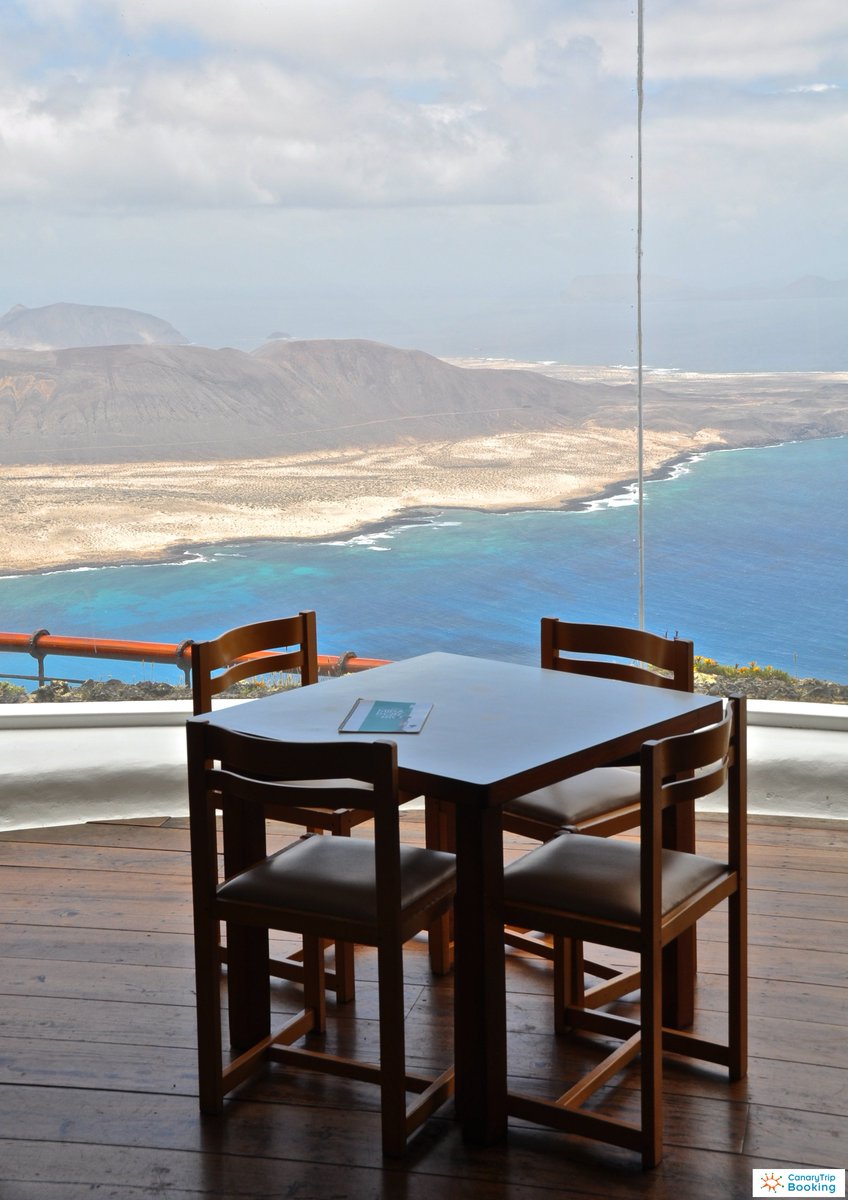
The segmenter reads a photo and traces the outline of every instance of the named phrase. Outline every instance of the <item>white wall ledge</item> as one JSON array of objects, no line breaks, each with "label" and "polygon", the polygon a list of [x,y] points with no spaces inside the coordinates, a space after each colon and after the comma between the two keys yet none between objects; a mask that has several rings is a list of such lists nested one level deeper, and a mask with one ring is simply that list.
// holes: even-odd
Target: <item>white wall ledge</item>
[{"label": "white wall ledge", "polygon": [[[184,722],[190,714],[189,700],[163,702],[75,703],[0,705],[0,830],[78,823],[94,819],[151,816],[182,816],[187,812]],[[749,811],[754,814],[837,821],[848,821],[848,706],[751,701],[749,740]],[[723,808],[724,801],[720,793],[708,807]]]},{"label": "white wall ledge", "polygon": [[748,725],[806,729],[832,730],[848,732],[848,704],[842,704],[757,700],[748,700]]},{"label": "white wall ledge", "polygon": [[[184,699],[172,701],[75,702],[0,704],[0,731],[19,729],[102,728],[153,726],[182,726],[192,712],[191,700]],[[216,707],[244,702],[239,700],[215,702]]]},{"label": "white wall ledge", "polygon": [[[170,701],[76,702],[0,704],[0,731],[7,729],[156,726],[182,725],[191,713],[191,702],[186,699]],[[848,705],[759,700],[748,700],[748,721],[750,726],[770,726],[787,728],[831,730],[848,732]],[[241,700],[215,701],[215,708],[246,702]]]}]

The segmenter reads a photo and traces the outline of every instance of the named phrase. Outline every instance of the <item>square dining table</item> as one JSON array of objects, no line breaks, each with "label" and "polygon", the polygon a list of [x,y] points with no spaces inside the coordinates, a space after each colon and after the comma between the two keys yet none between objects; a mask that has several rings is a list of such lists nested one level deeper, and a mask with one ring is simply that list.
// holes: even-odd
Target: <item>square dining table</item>
[{"label": "square dining table", "polygon": [[[457,889],[455,908],[455,1047],[457,1112],[467,1141],[490,1145],[505,1136],[507,1121],[506,1003],[502,907],[503,874],[502,805],[520,795],[632,754],[647,740],[687,732],[721,719],[721,698],[437,651],[321,683],[230,706],[193,718],[241,732],[292,741],[326,741],[341,738],[393,740],[397,743],[400,787],[410,796],[423,795],[454,804],[456,819]],[[339,733],[339,727],[357,698],[428,703],[433,708],[419,733]]]}]

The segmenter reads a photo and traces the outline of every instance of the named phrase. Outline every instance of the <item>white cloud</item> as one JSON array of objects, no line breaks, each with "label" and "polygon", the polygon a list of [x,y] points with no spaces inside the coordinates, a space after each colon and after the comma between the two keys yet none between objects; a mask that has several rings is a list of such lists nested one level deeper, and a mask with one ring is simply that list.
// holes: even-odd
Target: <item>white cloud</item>
[{"label": "white cloud", "polygon": [[[396,230],[382,272],[455,279],[454,262],[467,252],[470,271],[479,274],[501,260],[499,287],[508,293],[511,277],[567,281],[575,261],[583,272],[630,245],[635,203],[635,4],[612,0],[280,0],[21,0],[0,51],[0,202],[6,209],[5,229],[52,230],[60,242],[71,220],[77,240],[89,229],[93,256],[106,238],[117,263],[126,229],[161,231],[163,272],[193,225],[233,239],[233,262],[260,255],[246,230],[272,230],[287,264],[299,240],[288,231],[308,229],[313,271],[330,280],[346,253],[355,292],[369,269],[331,229],[361,240],[374,264],[388,228]],[[848,124],[848,2],[831,0],[646,0],[645,170],[647,219],[653,253],[689,240],[693,266],[734,269],[739,246],[755,248],[773,275],[776,256],[792,252],[784,233],[805,223],[804,251],[815,269],[844,255]],[[181,271],[205,278],[200,244],[192,239]],[[443,257],[421,251],[424,244],[445,246]],[[311,280],[310,263],[298,261],[304,280]]]},{"label": "white cloud", "polygon": [[169,38],[192,37],[212,51],[222,48],[261,54],[307,70],[325,70],[339,76],[410,74],[443,74],[457,56],[491,57],[539,22],[550,5],[546,0],[475,0],[475,4],[458,4],[450,0],[312,0],[226,0],[68,0],[33,0],[26,6],[37,20],[73,32],[104,22],[107,30],[118,29],[132,42],[141,43],[154,36],[164,43]]},{"label": "white cloud", "polygon": [[[348,37],[352,13],[362,10],[364,31],[379,23],[384,47],[424,71],[428,45],[441,45],[441,78],[416,99],[398,84],[398,59],[387,58],[378,73],[369,76],[374,45],[358,31],[353,50],[331,56],[327,40],[315,51],[316,15],[309,6],[298,6],[299,21],[283,20],[291,9],[275,10],[263,51],[153,54],[148,43],[137,43],[137,53],[81,54],[0,93],[0,112],[10,167],[0,185],[3,199],[123,207],[154,202],[178,206],[215,204],[360,205],[539,202],[551,199],[567,177],[573,189],[580,171],[585,181],[603,167],[607,142],[617,123],[632,118],[632,106],[621,107],[622,88],[602,78],[596,46],[579,38],[572,46],[557,47],[543,23],[534,40],[529,37],[528,14],[551,6],[531,5],[526,9],[492,1],[478,17],[498,55],[488,59],[460,18],[442,45],[448,5],[435,4],[422,34],[423,6],[413,5],[392,25],[382,4],[317,4],[321,20],[336,13],[341,27],[328,30],[329,44]],[[161,7],[151,3],[120,11],[152,30],[167,13],[176,25],[192,18],[205,37],[221,30],[224,8],[218,5]],[[57,24],[71,25],[84,12],[71,1],[44,0]],[[238,35],[246,45],[264,6],[239,8]],[[518,67],[511,33],[524,34],[524,66]],[[292,51],[301,41],[311,48],[311,66]],[[360,42],[368,42],[368,55],[355,56]],[[283,25],[293,42],[280,37]]]},{"label": "white cloud", "polygon": [[491,122],[483,106],[467,104],[414,105],[388,99],[378,88],[362,88],[351,94],[321,82],[295,77],[268,63],[211,63],[199,67],[179,66],[119,82],[114,77],[91,82],[65,80],[0,95],[6,169],[0,183],[0,194],[8,200],[90,203],[121,208],[156,201],[181,206],[216,204],[335,204],[439,202],[489,196],[508,200],[513,183],[506,138]]},{"label": "white cloud", "polygon": [[[548,202],[555,196],[608,198],[622,192],[633,148],[635,27],[632,6],[601,0],[479,0],[471,6],[444,0],[315,0],[300,4],[221,0],[31,0],[21,6],[28,19],[17,30],[23,75],[15,81],[12,49],[0,105],[4,142],[0,196],[9,201],[128,207],[154,202],[172,205],[356,205]],[[775,92],[836,90],[820,73],[837,60],[848,25],[848,5],[839,0],[654,0],[647,6],[647,150],[659,124],[678,123],[678,140],[687,140],[688,107],[707,89],[717,128],[749,105],[766,80]],[[777,141],[784,114],[776,103],[767,143]],[[48,52],[37,66],[32,53],[41,37]]]},{"label": "white cloud", "polygon": [[[802,74],[814,81],[822,71],[826,78],[834,68],[844,73],[848,55],[848,6],[841,0],[713,0],[645,0],[645,53],[647,77],[657,83],[700,80],[734,82],[746,85],[763,80]],[[588,36],[604,48],[604,67],[614,74],[631,77],[635,69],[635,42],[617,6],[607,3],[579,5],[576,14],[565,10],[558,26],[558,37]]]}]

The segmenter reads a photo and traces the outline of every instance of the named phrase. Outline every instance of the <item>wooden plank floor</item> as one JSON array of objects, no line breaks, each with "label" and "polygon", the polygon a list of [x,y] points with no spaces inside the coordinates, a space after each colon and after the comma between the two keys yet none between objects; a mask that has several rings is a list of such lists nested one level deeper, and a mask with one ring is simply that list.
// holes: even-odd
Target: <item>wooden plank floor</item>
[{"label": "wooden plank floor", "polygon": [[[643,1173],[632,1155],[515,1122],[505,1145],[483,1150],[464,1146],[448,1107],[430,1120],[402,1164],[382,1161],[377,1096],[365,1085],[307,1075],[286,1081],[277,1067],[229,1101],[223,1118],[200,1118],[196,1098],[188,833],[185,821],[159,818],[0,834],[0,1195],[3,1200],[74,1200],[78,1197],[249,1197],[344,1198],[517,1197],[702,1198],[751,1196],[751,1168],[794,1165],[845,1167],[848,1133],[848,825],[761,821],[751,826],[751,1061],[749,1078],[730,1087],[721,1070],[675,1063],[667,1072],[666,1158],[658,1171]],[[556,1087],[574,1067],[551,1034],[547,971],[543,965],[510,953],[508,973],[510,1074],[524,1089]],[[408,1046],[412,1064],[437,1067],[451,1058],[451,982],[430,976],[424,941],[414,941],[407,950]],[[339,1010],[327,1043],[374,1056],[376,1041],[375,961],[370,951],[358,950],[356,1002]],[[725,1006],[723,921],[717,912],[701,922],[698,1025],[719,1032]],[[604,1101],[632,1108],[638,1095],[633,1074]],[[273,1001],[282,1010],[298,1008],[297,988],[280,984]],[[408,840],[421,839],[421,815],[404,817]],[[707,839],[721,840],[722,823],[705,823]]]}]

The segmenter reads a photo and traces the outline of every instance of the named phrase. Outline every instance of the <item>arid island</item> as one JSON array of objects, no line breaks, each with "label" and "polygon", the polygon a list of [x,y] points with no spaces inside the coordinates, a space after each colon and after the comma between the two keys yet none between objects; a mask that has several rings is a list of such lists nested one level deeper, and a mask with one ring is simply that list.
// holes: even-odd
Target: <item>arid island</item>
[{"label": "arid island", "polygon": [[[5,499],[0,565],[5,574],[59,567],[169,557],[193,546],[260,538],[322,538],[383,523],[410,509],[476,508],[497,510],[571,505],[617,491],[637,477],[637,381],[631,369],[471,360],[447,361],[372,343],[318,342],[271,343],[252,354],[184,346],[114,347],[60,351],[6,351],[0,362],[0,479]],[[654,475],[695,452],[848,434],[848,373],[692,375],[647,372],[642,390],[645,476]]]}]

